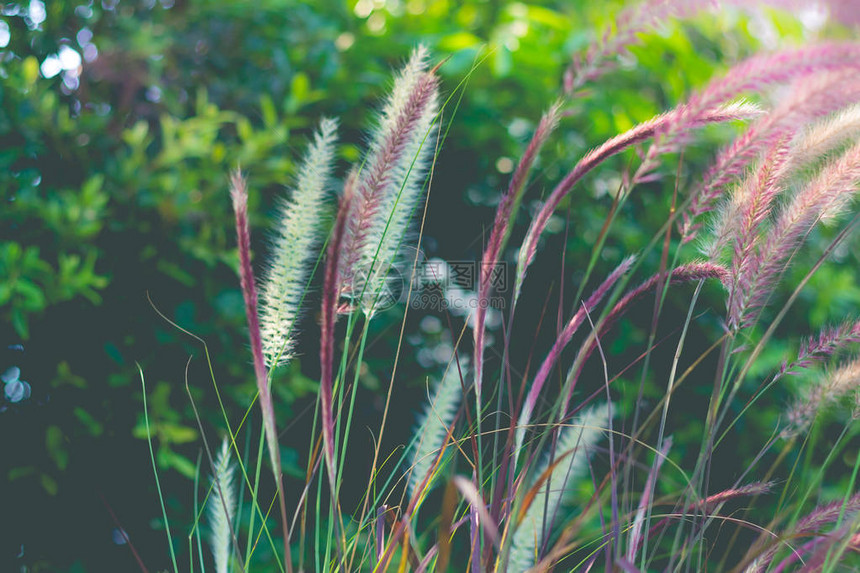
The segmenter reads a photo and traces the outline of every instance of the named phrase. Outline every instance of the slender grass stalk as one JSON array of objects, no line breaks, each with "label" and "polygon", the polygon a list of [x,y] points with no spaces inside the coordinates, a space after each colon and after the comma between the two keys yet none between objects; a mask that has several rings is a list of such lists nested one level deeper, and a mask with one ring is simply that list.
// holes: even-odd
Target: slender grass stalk
[{"label": "slender grass stalk", "polygon": [[197,551],[201,573],[205,570],[203,559],[202,538],[199,525],[200,520],[198,511],[199,503],[199,486],[200,468],[202,457],[202,451],[198,456],[195,465],[194,488],[193,486],[194,496],[193,508],[195,517],[192,530],[189,534],[189,563],[190,569],[193,573],[194,569],[194,547],[192,539],[196,542]]},{"label": "slender grass stalk", "polygon": [[[210,352],[206,341],[179,325],[163,314],[147,294],[148,301],[160,318],[176,329],[192,338],[201,345],[206,361],[208,372],[234,452],[238,458],[240,454],[235,439],[256,404],[256,395],[246,410],[243,419],[236,429],[233,429],[216,381]],[[239,463],[238,466],[242,474],[243,481],[252,495],[252,504],[251,521],[252,525],[256,514],[263,520],[260,533],[265,533],[268,541],[274,550],[275,546],[261,509],[257,501],[256,491],[259,483],[260,463],[257,464],[256,473],[256,485],[252,486],[244,463]],[[195,524],[194,529],[199,541],[199,529],[197,525],[201,519],[203,510],[195,510]],[[263,461],[262,452],[265,428],[261,426],[260,445],[260,452],[257,457],[258,461]],[[193,407],[194,403],[186,370],[186,391]],[[248,543],[248,555],[244,569],[246,570],[253,549],[252,545]],[[275,553],[274,557],[279,570],[283,571],[284,569],[279,556]],[[197,416],[198,425],[202,434],[204,435],[202,424]],[[253,531],[253,525],[249,529]],[[211,491],[211,487],[207,496]]]},{"label": "slender grass stalk", "polygon": [[[652,506],[652,500],[656,483],[657,477],[672,445],[672,439],[671,436],[662,441],[661,450],[656,453],[640,500],[630,532],[627,551],[625,556],[627,560],[631,564],[635,562],[637,553],[641,542],[647,545],[647,538],[643,538],[642,531],[645,520],[645,514]],[[644,567],[644,563],[639,567]]]},{"label": "slender grass stalk", "polygon": [[537,373],[528,394],[518,421],[514,449],[515,453],[520,451],[526,430],[529,424],[543,386],[563,351],[586,318],[589,309],[594,309],[609,292],[615,284],[629,269],[634,261],[634,257],[628,257],[617,267],[590,296],[568,322],[557,339]]},{"label": "slender grass stalk", "polygon": [[332,391],[332,372],[334,345],[334,329],[337,316],[338,294],[342,278],[340,272],[342,248],[346,232],[347,218],[353,199],[353,179],[349,179],[346,186],[329,246],[329,255],[325,270],[321,319],[321,340],[320,361],[321,365],[320,402],[325,463],[328,471],[332,494],[336,491],[336,469],[334,464],[335,450]]},{"label": "slender grass stalk", "polygon": [[145,379],[142,368],[138,365],[138,370],[141,382],[145,426],[149,451],[157,490],[163,519],[168,542],[168,546],[174,573],[178,573],[178,569],[174,547],[165,505],[158,475],[157,466],[154,453],[152,446],[152,438],[147,407]]},{"label": "slender grass stalk", "polygon": [[237,171],[231,179],[231,194],[236,222],[236,231],[239,248],[240,269],[240,277],[250,338],[255,374],[273,475],[278,488],[283,534],[285,562],[287,573],[292,573],[289,533],[283,487],[283,481],[274,410],[266,367],[257,307],[257,292],[250,260],[250,233],[248,225],[247,208],[248,193],[244,180]]},{"label": "slender grass stalk", "polygon": [[[522,200],[529,174],[537,159],[539,152],[558,125],[561,108],[561,103],[557,102],[544,114],[512,177],[508,188],[497,209],[491,233],[482,258],[480,272],[478,279],[478,301],[486,301],[489,297],[493,272],[508,241],[513,225],[513,221]],[[485,326],[487,307],[479,304],[475,312],[474,325],[474,349],[475,389],[478,403],[480,404],[483,375],[483,361]]]},{"label": "slender grass stalk", "polygon": [[[264,428],[261,426],[258,444],[258,450],[256,454],[257,463],[255,469],[253,486],[250,488],[252,500],[258,500],[260,479],[262,464],[258,462],[264,458],[264,453],[263,449],[265,443]],[[245,568],[247,571],[250,566],[253,547],[256,544],[246,543]],[[255,530],[255,523],[256,513],[252,511],[249,520],[249,536],[252,536]],[[261,529],[265,527],[265,521],[261,514]]]}]

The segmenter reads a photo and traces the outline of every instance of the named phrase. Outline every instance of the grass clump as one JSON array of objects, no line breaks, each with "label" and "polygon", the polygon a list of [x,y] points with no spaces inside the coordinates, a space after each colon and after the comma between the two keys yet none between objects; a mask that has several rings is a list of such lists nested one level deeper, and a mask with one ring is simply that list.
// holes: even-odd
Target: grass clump
[{"label": "grass clump", "polygon": [[[853,414],[836,436],[820,469],[814,467],[815,422],[825,407],[859,395],[856,358],[817,380],[816,367],[839,359],[860,339],[854,322],[821,332],[762,381],[760,359],[804,287],[831,255],[853,238],[858,217],[850,218],[860,177],[856,107],[860,98],[860,43],[821,43],[756,55],[735,65],[675,107],[608,140],[582,156],[547,193],[514,252],[514,226],[537,161],[555,132],[562,131],[577,90],[612,70],[612,60],[636,39],[635,11],[622,17],[615,35],[571,64],[557,102],[549,104],[502,194],[484,245],[472,311],[462,322],[447,369],[428,397],[423,416],[402,451],[380,452],[391,404],[391,385],[375,442],[370,476],[356,476],[345,463],[370,325],[391,302],[392,269],[419,264],[402,256],[431,183],[436,153],[461,86],[444,102],[429,51],[419,46],[397,77],[371,132],[367,154],[344,176],[331,226],[323,218],[334,158],[334,121],[324,120],[303,164],[291,199],[282,204],[271,258],[262,282],[259,319],[247,221],[247,191],[241,178],[233,178],[241,271],[266,444],[278,493],[283,544],[274,544],[264,517],[245,532],[213,502],[227,508],[226,443],[215,465],[221,492],[209,500],[217,572],[225,570],[226,555],[266,537],[271,552],[283,555],[283,570],[354,571],[512,571],[582,570],[753,571],[832,570],[854,563],[860,524],[854,472],[831,483],[835,457],[857,438]],[[610,157],[636,150],[579,278],[573,309],[558,308],[559,326],[547,351],[532,350],[526,365],[515,362],[513,349],[538,335],[519,330],[516,318],[526,296],[547,297],[529,270],[540,256],[549,221],[592,170],[607,169]],[[295,320],[301,303],[319,305],[321,375],[305,483],[284,482],[271,390],[273,368],[292,354]],[[648,243],[611,261],[616,267],[600,277],[618,215],[634,193],[644,193],[708,125],[744,124],[737,138],[717,153],[710,169],[686,180],[680,179],[662,224]],[[714,465],[727,439],[782,381],[810,372],[810,386],[786,416],[777,417],[752,462],[733,471],[732,483],[715,485]],[[619,324],[653,300],[648,341],[625,363],[606,344]],[[493,267],[514,260],[516,269],[500,338],[487,336]],[[672,432],[685,407],[675,396],[694,383],[700,385],[697,434],[678,451]],[[813,263],[786,297],[783,290],[809,240],[824,223],[831,225]],[[259,477],[264,455],[241,463],[252,516],[267,512],[243,467],[252,462]],[[345,507],[340,496],[344,482],[367,478],[365,494],[357,505]],[[669,298],[683,293],[687,307],[677,324],[662,324]],[[653,402],[644,398],[645,382],[659,371],[665,391]],[[724,311],[700,304],[709,284],[724,294]],[[320,260],[321,296],[308,296],[309,266]],[[638,397],[632,408],[618,408],[626,383]],[[284,488],[298,493],[297,509],[288,513]],[[691,337],[710,332],[714,339],[692,345]],[[739,498],[764,509],[737,508]],[[254,570],[249,548],[241,567]],[[394,385],[400,353],[391,358]],[[743,98],[767,94],[757,105]],[[407,281],[401,290],[408,293],[418,286]]]}]

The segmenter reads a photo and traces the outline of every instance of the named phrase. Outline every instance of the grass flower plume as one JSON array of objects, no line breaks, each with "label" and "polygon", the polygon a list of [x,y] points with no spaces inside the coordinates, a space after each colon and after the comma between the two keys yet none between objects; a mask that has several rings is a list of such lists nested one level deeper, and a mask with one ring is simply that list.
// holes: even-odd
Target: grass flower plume
[{"label": "grass flower plume", "polygon": [[310,265],[316,257],[316,251],[325,230],[324,221],[334,157],[337,123],[331,119],[325,119],[321,123],[312,143],[298,169],[298,176],[290,198],[281,201],[278,210],[270,258],[261,282],[260,319],[262,343],[268,369],[289,361],[295,341],[294,335],[295,325],[308,284]]},{"label": "grass flower plume", "polygon": [[237,507],[236,486],[234,482],[235,467],[230,460],[229,440],[225,438],[214,461],[214,472],[211,478],[211,494],[207,503],[207,515],[209,519],[210,534],[209,543],[214,559],[216,573],[227,573],[229,569],[230,559],[232,548],[233,529],[236,525],[236,511]]},{"label": "grass flower plume", "polygon": [[507,570],[514,571],[525,571],[535,564],[542,551],[543,543],[557,518],[561,503],[572,483],[587,475],[589,456],[609,425],[610,406],[603,405],[590,408],[561,429],[553,453],[547,452],[535,471],[536,482],[532,484],[529,494],[529,504],[514,532]]},{"label": "grass flower plume", "polygon": [[421,199],[424,177],[435,148],[433,132],[438,111],[438,78],[428,67],[428,51],[419,46],[395,80],[393,89],[377,118],[368,150],[355,181],[355,197],[351,204],[340,274],[347,283],[343,285],[342,295],[348,297],[367,314],[373,314],[386,286],[388,273],[395,260],[415,209]]},{"label": "grass flower plume", "polygon": [[443,449],[461,401],[464,375],[468,370],[468,361],[454,357],[449,363],[441,380],[437,383],[414,432],[417,442],[410,456],[411,465],[407,492],[410,498],[414,495],[420,486],[424,484],[423,490],[427,492],[432,486],[432,472],[437,469]]}]

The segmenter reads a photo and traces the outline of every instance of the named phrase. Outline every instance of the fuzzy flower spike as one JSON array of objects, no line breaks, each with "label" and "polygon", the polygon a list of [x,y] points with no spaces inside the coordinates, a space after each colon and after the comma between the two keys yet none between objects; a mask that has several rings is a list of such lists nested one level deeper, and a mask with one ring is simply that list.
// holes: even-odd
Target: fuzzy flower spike
[{"label": "fuzzy flower spike", "polygon": [[551,450],[546,452],[535,474],[536,478],[531,486],[527,504],[521,511],[519,522],[514,532],[508,566],[508,571],[525,571],[535,564],[541,553],[541,549],[563,500],[571,489],[570,485],[587,475],[589,456],[603,436],[604,430],[608,425],[611,407],[606,403],[586,410],[561,430],[554,456]]},{"label": "fuzzy flower spike", "polygon": [[323,229],[321,223],[324,218],[326,199],[334,157],[337,123],[334,119],[323,119],[299,168],[296,182],[290,198],[281,202],[278,209],[277,222],[272,243],[272,255],[260,286],[260,321],[263,349],[268,369],[285,364],[291,357],[294,344],[294,329],[309,278],[311,264],[316,255],[316,247],[320,242]]},{"label": "fuzzy flower spike", "polygon": [[414,210],[421,200],[422,184],[433,148],[433,132],[438,111],[438,79],[431,70],[427,70],[428,51],[422,45],[414,51],[409,61],[396,79],[391,93],[380,112],[367,154],[359,172],[347,226],[340,275],[344,281],[341,293],[369,316],[378,310],[379,299],[384,295],[389,270],[394,263]]},{"label": "fuzzy flower spike", "polygon": [[237,504],[236,491],[234,480],[235,466],[230,462],[229,441],[226,437],[222,442],[221,448],[214,462],[214,472],[211,478],[213,494],[207,504],[207,513],[210,529],[209,541],[215,564],[215,573],[228,573],[233,534],[232,530],[235,524]]}]

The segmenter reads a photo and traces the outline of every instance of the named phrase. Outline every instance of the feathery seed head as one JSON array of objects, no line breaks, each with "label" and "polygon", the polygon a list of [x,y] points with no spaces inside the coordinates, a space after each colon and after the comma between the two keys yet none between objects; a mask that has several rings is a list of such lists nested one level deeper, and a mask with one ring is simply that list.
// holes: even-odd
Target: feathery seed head
[{"label": "feathery seed head", "polygon": [[821,409],[838,402],[847,396],[852,396],[855,403],[854,408],[860,397],[860,358],[856,358],[827,375],[822,382],[807,389],[804,396],[796,401],[788,411],[786,415],[788,423],[782,434],[785,438],[794,436],[806,430],[813,422]]},{"label": "feathery seed head", "polygon": [[232,545],[232,529],[235,524],[235,516],[237,504],[234,480],[235,467],[230,461],[229,441],[225,436],[220,450],[214,461],[215,466],[213,476],[211,477],[212,493],[207,503],[207,513],[210,523],[210,534],[209,541],[215,564],[215,573],[227,573]]},{"label": "feathery seed head", "polygon": [[610,416],[610,405],[604,404],[587,409],[560,431],[554,454],[549,450],[538,467],[532,487],[540,480],[544,480],[525,511],[513,535],[508,571],[525,571],[533,565],[541,550],[542,545],[554,521],[561,502],[569,491],[569,485],[586,474],[590,453],[602,437]]},{"label": "feathery seed head", "polygon": [[[693,193],[695,201],[684,215],[683,233],[685,242],[691,239],[696,230],[693,220],[711,209],[726,185],[741,177],[753,160],[765,158],[765,164],[774,152],[781,149],[796,135],[798,127],[825,116],[860,97],[860,84],[855,70],[836,70],[819,73],[795,81],[788,93],[775,108],[755,122],[748,130],[720,152],[714,164],[705,174],[704,181]],[[730,207],[721,209],[714,234],[705,251],[707,256],[714,256],[732,239],[731,224],[738,212]],[[772,186],[764,191],[770,191],[798,167],[790,152],[787,158],[782,158],[778,169],[771,169]],[[749,187],[749,180],[741,187]],[[758,194],[748,191],[757,198]]]},{"label": "feathery seed head", "polygon": [[860,143],[849,149],[841,156],[823,167],[815,177],[795,193],[786,207],[781,210],[769,232],[761,240],[756,254],[738,278],[738,291],[732,293],[733,301],[729,319],[734,328],[751,324],[757,317],[761,308],[765,305],[781,274],[786,269],[792,254],[815,224],[838,216],[854,197],[860,177]]},{"label": "feathery seed head", "polygon": [[469,371],[467,359],[453,356],[442,378],[436,385],[435,389],[422,414],[413,435],[417,437],[417,444],[410,456],[412,468],[409,476],[408,493],[410,498],[414,496],[418,487],[427,479],[424,490],[429,490],[432,486],[432,477],[427,475],[437,467],[437,461],[460,404],[463,386],[462,378]]},{"label": "feathery seed head", "polygon": [[323,119],[299,168],[294,189],[290,198],[282,201],[278,208],[278,221],[272,241],[272,257],[266,269],[261,287],[260,321],[264,352],[268,369],[285,363],[290,359],[294,342],[294,329],[309,279],[310,265],[315,257],[315,248],[320,241],[323,229],[321,223],[325,217],[330,175],[334,158],[337,123],[331,119]]},{"label": "feathery seed head", "polygon": [[836,327],[828,327],[823,329],[817,337],[808,339],[801,344],[797,359],[790,364],[784,363],[777,376],[781,376],[800,369],[804,369],[829,357],[850,343],[860,342],[860,321],[847,321]]},{"label": "feathery seed head", "polygon": [[798,168],[813,162],[827,155],[848,142],[857,140],[860,136],[860,104],[855,104],[828,118],[806,129],[796,142],[792,151],[792,161]]},{"label": "feathery seed head", "polygon": [[240,213],[238,212],[246,213],[248,196],[247,188],[245,180],[240,171],[238,169],[231,173],[230,178],[231,185],[230,188],[230,193],[233,206],[235,212]]},{"label": "feathery seed head", "polygon": [[378,299],[385,289],[389,271],[395,260],[415,209],[420,202],[422,184],[435,143],[432,136],[438,111],[438,79],[427,67],[427,50],[420,46],[397,78],[393,89],[377,119],[377,126],[366,157],[357,177],[345,241],[340,274],[346,283],[343,295],[353,300],[366,314],[371,315],[378,309]]}]

